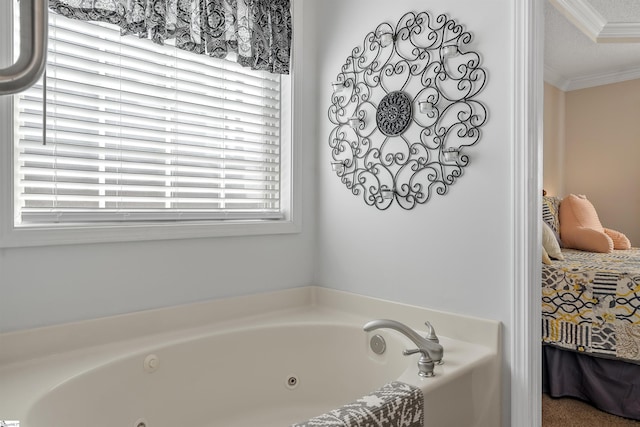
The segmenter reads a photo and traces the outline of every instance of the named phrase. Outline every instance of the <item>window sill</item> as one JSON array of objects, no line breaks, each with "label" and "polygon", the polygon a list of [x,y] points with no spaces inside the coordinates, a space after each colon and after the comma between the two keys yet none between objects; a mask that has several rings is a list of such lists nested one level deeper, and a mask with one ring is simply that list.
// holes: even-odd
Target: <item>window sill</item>
[{"label": "window sill", "polygon": [[90,224],[82,225],[14,227],[4,230],[0,234],[0,248],[25,247],[77,244],[162,240],[262,235],[298,233],[302,230],[298,221],[289,220],[267,221],[254,221],[202,221],[190,223],[157,223],[101,225]]}]

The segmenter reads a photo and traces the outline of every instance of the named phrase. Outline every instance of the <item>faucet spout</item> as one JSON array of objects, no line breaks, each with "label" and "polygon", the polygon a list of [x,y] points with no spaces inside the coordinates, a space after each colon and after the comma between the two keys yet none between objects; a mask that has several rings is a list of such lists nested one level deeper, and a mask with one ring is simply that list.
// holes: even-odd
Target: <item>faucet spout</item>
[{"label": "faucet spout", "polygon": [[383,319],[377,319],[369,322],[364,325],[363,329],[367,332],[382,328],[395,330],[401,333],[411,340],[418,348],[428,354],[429,358],[436,362],[440,362],[443,357],[443,346],[437,342],[421,337],[416,331],[404,324],[395,320]]}]

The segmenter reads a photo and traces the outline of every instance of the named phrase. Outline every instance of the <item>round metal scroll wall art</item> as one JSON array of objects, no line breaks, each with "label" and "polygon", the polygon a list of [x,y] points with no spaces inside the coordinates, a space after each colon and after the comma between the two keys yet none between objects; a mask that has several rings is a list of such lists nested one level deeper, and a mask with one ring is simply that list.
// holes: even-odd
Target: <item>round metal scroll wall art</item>
[{"label": "round metal scroll wall art", "polygon": [[333,169],[353,195],[362,196],[365,202],[382,210],[387,209],[395,201],[406,210],[428,201],[434,193],[444,195],[470,162],[462,150],[479,142],[482,127],[487,118],[487,109],[475,97],[486,85],[486,71],[480,67],[480,55],[466,48],[473,36],[445,14],[433,18],[428,12],[410,13],[404,15],[395,26],[383,22],[365,37],[362,45],[354,48],[332,84],[333,90],[328,116],[334,126],[329,137]]}]

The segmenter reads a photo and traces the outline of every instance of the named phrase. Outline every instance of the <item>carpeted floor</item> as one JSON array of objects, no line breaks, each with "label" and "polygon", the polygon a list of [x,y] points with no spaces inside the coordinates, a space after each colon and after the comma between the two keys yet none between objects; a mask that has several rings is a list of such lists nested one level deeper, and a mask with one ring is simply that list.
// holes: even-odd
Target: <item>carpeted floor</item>
[{"label": "carpeted floor", "polygon": [[554,399],[543,393],[542,402],[542,427],[640,427],[640,421],[636,421],[623,418],[603,412],[579,400],[568,398],[564,398]]}]

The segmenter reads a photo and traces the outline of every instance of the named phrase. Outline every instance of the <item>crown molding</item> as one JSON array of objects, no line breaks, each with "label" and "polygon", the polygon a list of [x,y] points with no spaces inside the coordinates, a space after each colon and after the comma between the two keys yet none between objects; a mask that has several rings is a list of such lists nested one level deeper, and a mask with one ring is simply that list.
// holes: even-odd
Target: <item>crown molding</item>
[{"label": "crown molding", "polygon": [[636,22],[624,23],[626,22],[608,22],[599,34],[597,38],[597,43],[635,43],[640,42],[640,23]]},{"label": "crown molding", "polygon": [[635,68],[617,72],[581,76],[568,80],[567,89],[563,90],[569,91],[604,85],[609,84],[617,83],[630,80],[640,79],[640,68]]},{"label": "crown molding", "polygon": [[586,35],[595,42],[598,42],[597,38],[607,23],[603,16],[588,3],[584,0],[550,0],[551,4],[553,5],[572,23]]},{"label": "crown molding", "polygon": [[572,81],[568,79],[549,66],[545,64],[544,67],[544,81],[549,84],[554,86],[559,89],[563,91],[567,91]]},{"label": "crown molding", "polygon": [[640,23],[634,22],[609,22],[595,9],[585,0],[550,0],[551,4],[557,8],[567,19],[592,40],[597,43],[635,43],[640,42]]},{"label": "crown molding", "polygon": [[[586,0],[549,0],[551,4],[573,24],[596,43],[621,43],[640,42],[640,22],[609,22]],[[640,68],[629,69],[613,72],[586,75],[568,78],[546,65],[544,71],[544,81],[564,91],[569,91],[610,84],[636,79],[640,79]]]},{"label": "crown molding", "polygon": [[631,80],[640,79],[640,68],[634,68],[621,71],[596,74],[585,75],[572,78],[567,78],[548,65],[544,65],[544,81],[549,84],[565,92],[582,89],[627,81]]}]

